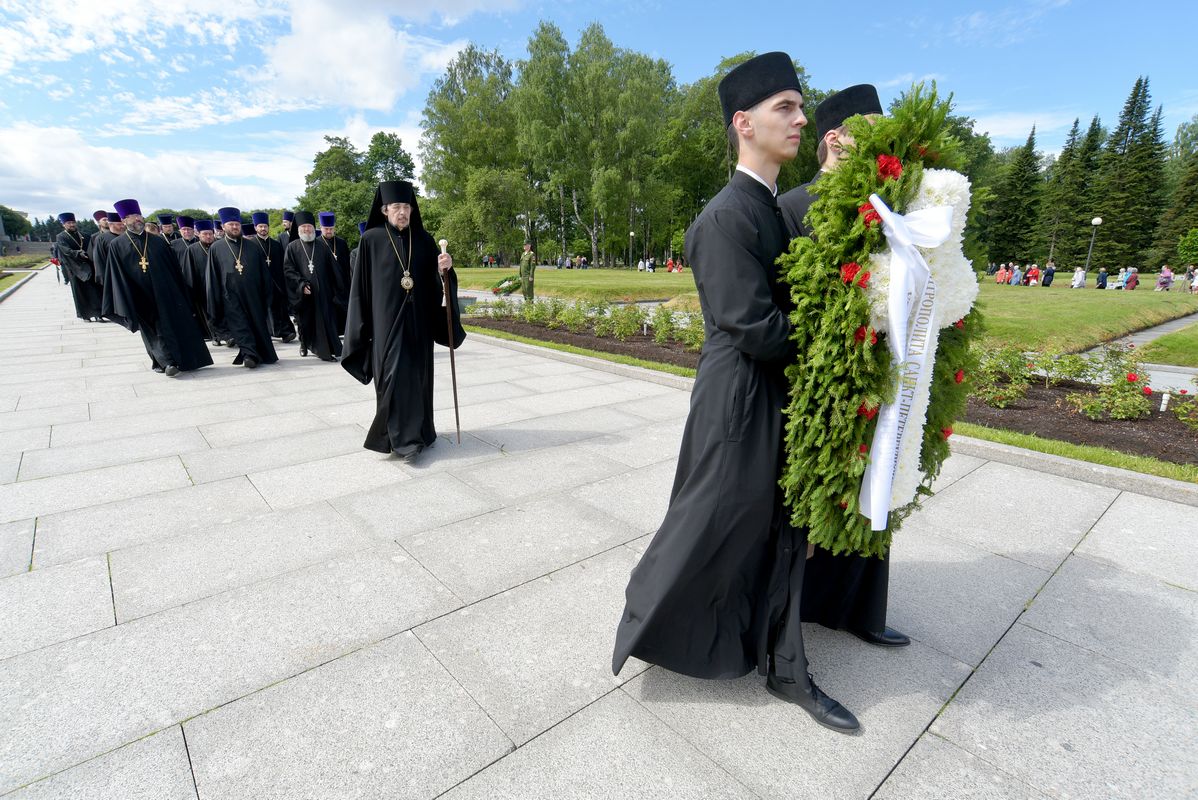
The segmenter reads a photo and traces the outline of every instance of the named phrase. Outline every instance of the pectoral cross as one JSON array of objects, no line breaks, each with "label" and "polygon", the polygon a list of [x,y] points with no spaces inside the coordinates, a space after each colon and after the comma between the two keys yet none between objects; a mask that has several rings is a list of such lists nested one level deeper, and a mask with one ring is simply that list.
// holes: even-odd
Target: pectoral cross
[{"label": "pectoral cross", "polygon": [[268,255],[267,259],[266,257],[266,262],[265,262],[267,266],[270,266],[271,262],[271,260]]},{"label": "pectoral cross", "polygon": [[143,272],[146,272],[148,268],[148,261],[146,257],[142,256],[139,260],[139,266]]},{"label": "pectoral cross", "polygon": [[239,274],[243,274],[243,266],[238,259],[235,263],[235,268]]}]

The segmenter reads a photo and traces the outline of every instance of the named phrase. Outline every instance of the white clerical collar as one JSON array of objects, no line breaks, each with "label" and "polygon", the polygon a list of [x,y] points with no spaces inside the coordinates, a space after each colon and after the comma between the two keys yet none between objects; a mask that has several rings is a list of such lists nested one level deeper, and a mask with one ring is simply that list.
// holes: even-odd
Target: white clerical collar
[{"label": "white clerical collar", "polygon": [[777,195],[777,185],[771,186],[759,175],[742,164],[737,164],[736,170],[744,173],[752,178],[768,189],[775,198]]}]

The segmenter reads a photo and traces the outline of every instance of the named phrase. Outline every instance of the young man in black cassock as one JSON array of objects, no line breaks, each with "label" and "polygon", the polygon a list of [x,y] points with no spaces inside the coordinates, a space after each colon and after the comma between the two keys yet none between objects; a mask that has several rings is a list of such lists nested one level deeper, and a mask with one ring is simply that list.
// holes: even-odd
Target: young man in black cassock
[{"label": "young man in black cassock", "polygon": [[104,316],[141,335],[155,371],[173,377],[181,371],[190,371],[213,363],[191,311],[174,255],[164,238],[147,233],[137,200],[119,200],[115,207],[122,221],[120,232],[108,244],[105,276]]},{"label": "young man in black cassock", "polygon": [[328,249],[338,269],[341,273],[341,284],[344,288],[344,293],[337,298],[337,327],[339,332],[344,332],[345,328],[346,314],[345,309],[348,302],[348,293],[352,277],[348,244],[344,238],[335,235],[335,215],[330,212],[320,212],[318,216],[321,232],[319,243]]},{"label": "young man in black cassock", "polygon": [[282,224],[283,230],[278,234],[277,239],[281,246],[286,249],[294,238],[293,234],[295,213],[291,211],[282,211]]},{"label": "young man in black cassock", "polygon": [[89,237],[88,244],[88,251],[93,267],[95,281],[102,291],[103,283],[103,267],[106,256],[106,247],[111,238],[109,234],[109,219],[106,211],[98,210],[93,213],[93,218],[99,229],[97,233]]},{"label": "young man in black cassock", "polygon": [[[868,643],[886,647],[901,647],[910,644],[910,638],[886,625],[889,558],[869,558],[856,555],[835,555],[822,548],[815,548],[806,565],[803,587],[802,619],[836,629],[847,630]],[[816,154],[822,168],[813,180],[781,195],[778,200],[790,237],[811,236],[811,231],[803,220],[816,196],[819,175],[836,169],[846,149],[854,143],[843,123],[855,115],[880,116],[883,112],[876,88],[866,83],[849,87],[826,98],[813,112],[820,139]]]},{"label": "young man in black cassock", "polygon": [[296,339],[296,330],[289,315],[287,279],[284,273],[284,247],[280,242],[269,235],[269,218],[266,212],[253,212],[252,219],[255,235],[250,238],[262,252],[271,276],[272,287],[270,315],[273,335],[287,344]]},{"label": "young man in black cassock", "polygon": [[223,339],[214,329],[208,316],[206,280],[209,251],[215,240],[213,221],[205,219],[192,221],[197,238],[186,250],[181,261],[182,279],[188,294],[195,318],[205,339],[211,340],[214,345],[219,346],[223,343]]},{"label": "young man in black cassock", "polygon": [[342,354],[342,345],[336,321],[335,295],[345,292],[341,286],[341,273],[336,267],[328,249],[316,242],[315,220],[310,212],[300,211],[295,214],[293,228],[298,234],[287,247],[283,263],[287,282],[287,298],[295,315],[299,331],[301,356],[306,356],[311,349],[323,361],[333,361]]},{"label": "young man in black cassock", "polygon": [[[379,185],[372,205],[350,291],[342,366],[361,383],[374,382],[378,407],[363,447],[409,460],[436,442],[433,412],[434,342],[457,349],[465,338],[458,311],[456,277],[449,254],[440,254],[432,236],[424,230],[413,185],[405,181],[386,181]],[[447,281],[453,334],[451,343],[442,281]]]},{"label": "young man in black cassock", "polygon": [[157,217],[159,225],[159,235],[170,243],[182,235],[175,230],[175,216],[172,214],[159,214]]},{"label": "young man in black cassock", "polygon": [[216,328],[232,337],[239,349],[233,363],[253,370],[261,364],[272,364],[279,361],[271,339],[270,307],[272,291],[270,273],[261,249],[243,235],[240,212],[235,208],[227,207],[218,210],[225,236],[209,248],[206,276],[208,318]]},{"label": "young man in black cassock", "polygon": [[350,269],[351,279],[353,273],[356,269],[361,243],[361,236],[365,233],[367,222],[358,222],[359,243],[350,251]]},{"label": "young man in black cassock", "polygon": [[803,647],[800,611],[807,531],[791,527],[778,483],[783,465],[783,414],[788,390],[784,370],[791,358],[788,288],[779,280],[777,260],[789,242],[776,198],[776,179],[782,164],[796,157],[805,120],[801,85],[789,55],[775,52],[755,57],[731,71],[717,87],[730,140],[738,152],[738,166],[727,186],[710,201],[686,233],[686,254],[698,289],[706,336],[683,437],[670,505],[663,523],[632,574],[626,592],[626,607],[617,630],[612,670],[617,674],[630,656],[697,678],[730,679],[758,670],[771,694],[804,709],[820,724],[844,733],[858,729],[858,721],[847,709],[821,691],[811,678]]},{"label": "young man in black cassock", "polygon": [[99,322],[102,313],[103,290],[96,278],[96,273],[89,247],[89,237],[79,232],[74,213],[63,213],[58,215],[58,220],[63,226],[55,241],[61,268],[71,287],[78,318],[88,322]]},{"label": "young man in black cassock", "polygon": [[182,271],[185,266],[186,255],[189,247],[197,241],[194,229],[195,219],[181,215],[177,219],[179,229],[178,236],[170,240],[171,246]]}]

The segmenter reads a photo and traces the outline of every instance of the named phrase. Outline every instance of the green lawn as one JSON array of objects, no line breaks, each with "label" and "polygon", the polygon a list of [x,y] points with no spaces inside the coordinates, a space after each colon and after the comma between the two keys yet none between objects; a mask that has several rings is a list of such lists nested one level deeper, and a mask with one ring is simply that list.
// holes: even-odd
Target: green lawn
[{"label": "green lawn", "polygon": [[[620,302],[670,299],[681,293],[695,291],[692,275],[689,271],[681,273],[667,273],[663,270],[652,273],[639,273],[634,270],[589,269],[585,270],[561,270],[539,267],[535,275],[535,289],[537,297],[555,297],[574,300]],[[517,269],[460,268],[457,272],[460,287],[479,290],[488,288],[503,278],[517,274]]]},{"label": "green lawn", "polygon": [[0,257],[0,271],[7,269],[35,269],[43,267],[48,261],[47,255],[25,254],[18,254]]},{"label": "green lawn", "polygon": [[1069,289],[1067,281],[1049,288],[998,286],[991,280],[982,283],[979,301],[986,320],[986,340],[998,344],[1014,344],[1026,350],[1041,350],[1054,347],[1069,351],[1084,350],[1106,341],[1192,313],[1198,313],[1198,296],[1139,289],[1132,292],[1094,289]]},{"label": "green lawn", "polygon": [[5,291],[13,285],[25,277],[25,274],[19,273],[14,273],[0,277],[0,292]]},{"label": "green lawn", "polygon": [[1198,368],[1198,324],[1193,324],[1173,333],[1160,337],[1140,350],[1139,356],[1148,363],[1165,364]]}]

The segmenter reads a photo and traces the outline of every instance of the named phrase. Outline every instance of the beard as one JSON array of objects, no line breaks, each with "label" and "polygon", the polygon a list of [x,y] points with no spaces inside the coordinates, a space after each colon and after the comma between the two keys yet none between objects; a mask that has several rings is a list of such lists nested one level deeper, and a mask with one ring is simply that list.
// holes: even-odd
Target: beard
[{"label": "beard", "polygon": [[124,227],[131,233],[135,235],[141,235],[145,231],[145,227],[144,223],[129,223]]},{"label": "beard", "polygon": [[298,234],[301,241],[307,243],[311,243],[315,241],[316,235],[313,231],[313,233],[307,234],[302,233]]}]

